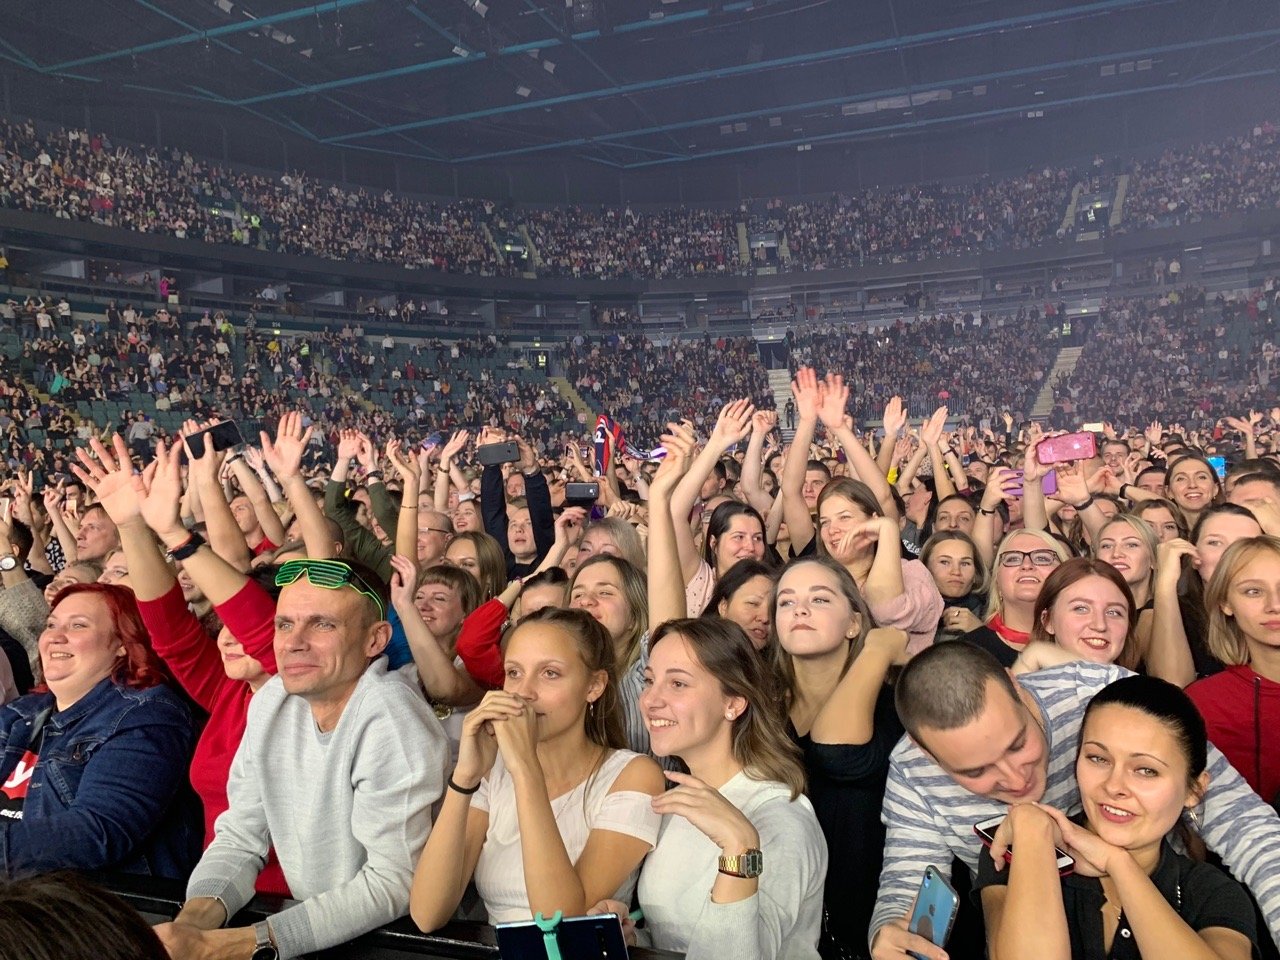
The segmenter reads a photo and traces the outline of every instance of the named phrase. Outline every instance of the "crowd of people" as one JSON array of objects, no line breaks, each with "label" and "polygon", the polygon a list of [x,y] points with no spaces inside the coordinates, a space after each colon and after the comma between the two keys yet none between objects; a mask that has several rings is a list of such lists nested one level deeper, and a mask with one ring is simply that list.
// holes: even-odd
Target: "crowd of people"
[{"label": "crowd of people", "polygon": [[[827,369],[794,368],[788,443],[739,342],[665,346],[617,340],[570,344],[577,364],[602,351],[642,364],[612,368],[595,401],[616,406],[676,368],[709,385],[718,413],[641,398],[637,416],[665,419],[660,450],[639,450],[582,423],[565,446],[543,442],[502,380],[498,342],[468,344],[491,372],[455,429],[422,446],[391,418],[327,432],[301,407],[298,383],[277,385],[259,437],[220,442],[217,419],[192,417],[168,440],[122,424],[98,437],[77,430],[60,476],[17,465],[0,491],[0,899],[45,896],[57,870],[138,873],[184,880],[188,899],[171,923],[131,929],[153,957],[296,957],[343,943],[407,913],[427,933],[462,915],[470,888],[490,924],[589,914],[616,916],[623,938],[696,957],[875,958],[1026,955],[1101,956],[1123,941],[1135,956],[1273,957],[1280,924],[1280,755],[1264,735],[1280,714],[1280,408],[1238,412],[1204,432],[1179,422],[1066,434],[1002,415],[992,427],[951,430],[945,401],[913,429],[896,395],[878,412],[884,432],[857,429],[871,384],[862,343],[798,343]],[[929,886],[973,892],[948,943],[945,916],[912,919]],[[251,928],[226,924],[258,892],[287,896],[285,908]],[[354,327],[324,344],[329,361],[362,363]],[[1016,351],[1038,322],[1026,317],[994,330]],[[941,318],[932,333],[948,348],[967,321]],[[214,324],[187,339],[193,359],[219,335]],[[74,878],[55,881],[87,902],[100,895]],[[447,347],[427,365],[464,361]]]},{"label": "crowd of people", "polygon": [[1055,404],[1053,422],[1058,425],[1111,419],[1137,424],[1144,418],[1185,422],[1210,420],[1226,411],[1265,406],[1275,394],[1277,289],[1270,277],[1261,288],[1236,295],[1217,294],[1211,301],[1203,289],[1187,286],[1155,297],[1115,299],[1104,302],[1074,370],[1054,384]]},{"label": "crowd of people", "polygon": [[[237,171],[178,150],[137,149],[114,144],[108,136],[75,129],[40,131],[33,122],[0,121],[0,206],[184,238],[356,262],[394,263],[413,269],[477,275],[515,275],[530,272],[549,277],[596,279],[668,279],[749,272],[738,237],[740,225],[752,234],[777,233],[778,269],[802,271],[855,266],[869,262],[905,262],[965,253],[1029,247],[1065,235],[1063,223],[1074,185],[1084,176],[1062,168],[1031,169],[1020,175],[964,183],[869,189],[800,203],[772,200],[735,209],[600,207],[519,208],[479,198],[440,202],[322,183],[297,171],[276,179]],[[1276,207],[1276,129],[1267,122],[1246,135],[1165,153],[1155,160],[1131,163],[1121,229],[1166,226],[1226,213]],[[534,248],[529,259],[507,257],[498,239],[525,236]]]},{"label": "crowd of people", "polygon": [[1008,316],[953,312],[935,314],[908,324],[900,321],[887,328],[859,333],[846,326],[807,327],[792,338],[791,367],[806,365],[843,371],[853,388],[853,416],[860,421],[876,419],[876,395],[902,395],[907,415],[921,419],[942,403],[974,423],[996,423],[1005,412],[1012,412],[1020,422],[1029,418],[1036,395],[1053,362],[1059,342],[1052,305],[1047,312],[1030,305]]},{"label": "crowd of people", "polygon": [[1131,169],[1121,229],[1138,229],[1176,225],[1222,214],[1275,208],[1280,201],[1276,173],[1279,162],[1277,128],[1269,121],[1256,126],[1248,133],[1216,143],[1201,143],[1186,148],[1165,150],[1157,159],[1134,162]]}]

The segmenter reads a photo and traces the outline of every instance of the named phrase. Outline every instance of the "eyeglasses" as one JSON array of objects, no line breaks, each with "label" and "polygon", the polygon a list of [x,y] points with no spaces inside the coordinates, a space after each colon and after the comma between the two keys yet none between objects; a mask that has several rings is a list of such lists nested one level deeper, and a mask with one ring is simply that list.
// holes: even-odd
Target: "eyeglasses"
[{"label": "eyeglasses", "polygon": [[334,590],[348,585],[375,603],[379,613],[379,619],[385,619],[386,613],[384,603],[378,591],[347,564],[341,561],[326,559],[298,559],[287,561],[281,565],[275,576],[275,585],[281,587],[293,584],[305,574],[312,585],[326,589]]},{"label": "eyeglasses", "polygon": [[451,533],[451,531],[443,528],[427,527],[421,529],[425,532],[431,532],[438,533],[443,535],[447,535]]},{"label": "eyeglasses", "polygon": [[1055,551],[1047,549],[1040,549],[1031,551],[1023,551],[1011,550],[1001,553],[998,558],[999,565],[1005,567],[1013,568],[1022,566],[1025,559],[1029,558],[1033,566],[1040,567],[1055,567],[1061,563],[1061,559]]}]

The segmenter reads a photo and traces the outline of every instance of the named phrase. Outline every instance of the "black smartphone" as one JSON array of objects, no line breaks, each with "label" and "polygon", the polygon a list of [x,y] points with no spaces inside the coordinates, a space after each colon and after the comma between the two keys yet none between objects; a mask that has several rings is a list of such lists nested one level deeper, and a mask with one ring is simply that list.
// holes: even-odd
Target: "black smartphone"
[{"label": "black smartphone", "polygon": [[[974,832],[988,849],[993,843],[996,832],[1005,818],[1004,814],[980,822],[974,826]],[[1074,868],[1074,860],[1071,856],[1060,849],[1055,848],[1056,864],[1060,875],[1065,876],[1073,872]],[[1004,856],[1006,863],[1011,862],[1013,853],[1012,844],[1006,850]]]},{"label": "black smartphone", "polygon": [[497,465],[516,462],[520,461],[520,453],[518,445],[514,440],[477,446],[476,453],[478,462],[485,466]]},{"label": "black smartphone", "polygon": [[588,506],[596,503],[600,494],[600,485],[596,480],[589,482],[570,482],[565,485],[565,503],[572,505]]},{"label": "black smartphone", "polygon": [[206,442],[211,445],[213,451],[220,451],[232,448],[243,443],[243,438],[237,423],[233,421],[224,421],[188,436],[185,441],[189,452],[192,457],[198,458],[204,455],[206,448]]},{"label": "black smartphone", "polygon": [[[563,918],[555,930],[554,939],[561,957],[574,960],[626,960],[628,955],[618,914],[609,914]],[[498,923],[494,928],[502,960],[546,960],[548,953],[545,933],[533,922]]]}]

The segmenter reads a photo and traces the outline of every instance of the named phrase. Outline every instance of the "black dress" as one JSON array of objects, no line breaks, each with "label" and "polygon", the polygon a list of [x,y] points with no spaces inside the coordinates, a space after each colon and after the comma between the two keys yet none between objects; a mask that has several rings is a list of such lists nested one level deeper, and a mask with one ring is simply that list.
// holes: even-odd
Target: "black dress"
[{"label": "black dress", "polygon": [[895,711],[892,687],[883,685],[875,705],[873,734],[867,743],[858,745],[815,743],[809,735],[800,736],[789,723],[789,733],[802,750],[808,778],[808,795],[828,844],[829,864],[824,893],[825,917],[820,952],[825,960],[860,960],[868,956],[867,935],[878,888],[885,838],[881,815],[890,754],[904,731]]},{"label": "black dress", "polygon": [[[1179,854],[1166,842],[1162,846],[1160,859],[1151,877],[1155,886],[1189,926],[1196,931],[1217,927],[1232,929],[1246,936],[1256,951],[1257,931],[1253,906],[1245,889],[1221,870]],[[1063,877],[1063,898],[1073,960],[1143,960],[1126,916],[1122,912],[1109,953],[1104,950],[1102,907],[1106,899],[1099,879],[1074,875]],[[973,896],[979,902],[983,887],[1008,884],[1009,869],[997,873],[990,856],[981,856]],[[1144,960],[1165,960],[1149,957]]]}]

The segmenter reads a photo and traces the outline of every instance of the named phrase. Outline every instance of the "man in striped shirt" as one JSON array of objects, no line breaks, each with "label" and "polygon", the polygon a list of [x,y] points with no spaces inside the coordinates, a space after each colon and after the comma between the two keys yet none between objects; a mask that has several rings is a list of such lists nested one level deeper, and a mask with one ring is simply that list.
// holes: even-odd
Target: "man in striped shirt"
[{"label": "man in striped shirt", "polygon": [[[908,733],[893,751],[881,818],[887,827],[884,865],[869,934],[873,960],[903,960],[913,953],[929,960],[944,960],[946,951],[907,931],[906,919],[925,868],[932,864],[947,873],[954,856],[976,873],[980,856],[987,855],[972,828],[977,823],[1006,813],[1010,804],[1041,802],[1075,815],[1082,809],[1074,771],[1080,730],[1086,706],[1096,692],[1129,672],[1115,666],[1076,662],[1011,679],[990,654],[966,643],[940,644],[917,655],[904,670],[896,687],[897,710]],[[1220,752],[1211,746],[1209,760],[1210,787],[1196,814],[1200,836],[1257,898],[1274,938],[1280,939],[1280,817],[1252,791]]]}]

